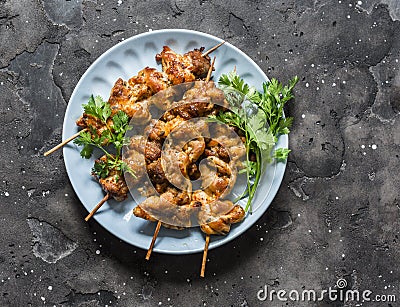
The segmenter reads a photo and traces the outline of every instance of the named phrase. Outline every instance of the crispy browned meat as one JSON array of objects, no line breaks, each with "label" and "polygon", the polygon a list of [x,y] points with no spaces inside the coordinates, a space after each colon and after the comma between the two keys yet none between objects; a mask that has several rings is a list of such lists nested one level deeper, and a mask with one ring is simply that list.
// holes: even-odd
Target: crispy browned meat
[{"label": "crispy browned meat", "polygon": [[197,215],[199,208],[198,206],[192,205],[186,202],[186,205],[179,205],[175,202],[180,197],[175,195],[177,191],[171,191],[171,187],[168,191],[158,196],[150,196],[133,210],[133,214],[138,217],[153,221],[161,221],[163,226],[168,228],[181,229],[192,226],[193,221],[193,217]]},{"label": "crispy browned meat", "polygon": [[129,188],[133,187],[140,183],[146,171],[145,166],[145,161],[144,154],[132,148],[128,147],[124,153],[123,160],[127,165],[133,171],[134,175],[128,172],[124,173],[123,176]]},{"label": "crispy browned meat", "polygon": [[168,181],[166,177],[162,166],[161,160],[160,158],[155,161],[146,164],[147,173],[152,183],[159,184],[168,183]]},{"label": "crispy browned meat", "polygon": [[[244,219],[245,213],[244,209],[239,205],[234,205],[229,201],[217,201],[207,206],[203,205],[199,214],[200,227],[203,232],[209,235],[226,235],[230,230],[231,224],[240,222]],[[228,209],[231,208],[229,212],[224,212],[224,210]]]},{"label": "crispy browned meat", "polygon": [[195,80],[206,76],[209,69],[211,65],[209,56],[202,57],[202,52],[205,48],[195,49],[182,55],[175,52],[168,46],[164,46],[161,53],[156,55],[156,60],[161,62],[163,71],[167,74],[169,79],[172,84],[180,84],[186,82],[190,82]]},{"label": "crispy browned meat", "polygon": [[151,95],[166,89],[170,84],[168,77],[164,71],[160,72],[153,68],[147,67],[140,71],[139,71],[138,75],[133,77],[128,80],[128,84],[134,89],[136,85],[142,84],[146,85],[148,93]]},{"label": "crispy browned meat", "polygon": [[156,141],[160,142],[165,139],[165,138],[169,132],[170,131],[166,131],[165,122],[164,122],[160,120],[152,120],[148,126],[147,125],[144,131],[150,141]]},{"label": "crispy browned meat", "polygon": [[149,100],[150,104],[155,106],[159,109],[164,111],[170,109],[174,103],[174,102],[179,101],[181,100],[185,91],[189,89],[192,85],[192,83],[184,83],[184,84],[168,87],[168,88],[157,93],[149,98]]},{"label": "crispy browned meat", "polygon": [[[120,78],[116,81],[110,93],[110,96],[108,101],[114,114],[120,110],[125,112],[129,117],[134,118],[138,124],[143,124],[149,121],[151,117],[148,110],[148,103],[145,99],[149,97],[154,94],[154,93],[146,82],[146,79],[140,78],[138,76],[131,78],[128,82],[124,81]],[[143,70],[149,69],[148,67]],[[137,83],[133,83],[135,80]]]},{"label": "crispy browned meat", "polygon": [[[120,170],[110,169],[107,178],[99,178],[95,176],[101,186],[103,190],[116,200],[119,201],[126,199],[129,191],[123,175]],[[107,159],[109,158],[105,155],[98,159],[94,163],[106,163]]]},{"label": "crispy browned meat", "polygon": [[135,150],[140,153],[144,155],[146,143],[146,139],[144,136],[140,135],[135,135],[131,137],[130,140],[128,147],[130,149]]},{"label": "crispy browned meat", "polygon": [[206,81],[195,81],[193,87],[186,91],[182,99],[188,102],[195,101],[204,101],[220,105],[227,106],[227,104],[223,91],[217,88],[213,81],[204,82]]},{"label": "crispy browned meat", "polygon": [[157,220],[145,211],[139,206],[136,206],[133,210],[133,214],[138,217],[154,222],[158,221]]},{"label": "crispy browned meat", "polygon": [[[81,127],[82,128],[87,128],[91,127],[100,137],[102,133],[102,132],[108,128],[101,122],[101,120],[91,115],[84,113],[83,114],[76,122],[77,126]],[[112,120],[110,119],[109,118],[107,122],[109,126],[112,126]]]},{"label": "crispy browned meat", "polygon": [[162,145],[160,142],[154,141],[148,141],[146,142],[145,151],[145,157],[146,161],[154,161],[160,158],[161,156],[162,149]]}]

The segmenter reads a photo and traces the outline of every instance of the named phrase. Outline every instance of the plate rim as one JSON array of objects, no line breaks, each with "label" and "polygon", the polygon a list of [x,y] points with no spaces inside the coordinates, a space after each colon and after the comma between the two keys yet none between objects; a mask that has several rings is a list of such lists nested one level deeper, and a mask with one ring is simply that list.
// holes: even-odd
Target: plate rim
[{"label": "plate rim", "polygon": [[[67,131],[68,119],[68,114],[70,113],[71,103],[74,100],[80,86],[84,79],[99,62],[115,49],[127,44],[136,39],[161,33],[162,34],[180,33],[193,34],[221,42],[225,40],[204,32],[194,30],[169,28],[165,29],[155,30],[138,34],[130,37],[114,45],[101,54],[95,61],[93,61],[80,78],[73,91],[68,102],[65,112],[63,123],[62,139],[63,141],[71,136],[71,131]],[[243,234],[259,220],[268,209],[275,197],[281,186],[286,168],[287,164],[287,160],[283,162],[278,162],[283,166],[282,171],[277,173],[275,165],[275,171],[268,194],[271,195],[271,201],[264,210],[257,210],[253,213],[254,217],[254,221],[243,225],[240,231],[233,234],[229,233],[224,239],[215,241],[210,240],[209,250],[219,247],[232,241],[236,238]],[[63,159],[69,181],[82,206],[87,210],[82,200],[83,199],[82,192],[76,186],[70,175],[71,170],[66,157],[66,148],[63,148]],[[186,250],[171,250],[161,249],[154,246],[153,252],[164,254],[179,255],[184,255],[204,252],[201,248]],[[253,59],[237,47],[226,41],[224,43],[239,53],[250,62],[265,78],[265,80],[270,80],[264,72]],[[114,236],[130,245],[143,249],[143,247],[138,245],[131,241],[129,241],[122,237],[116,232],[103,225],[95,215],[91,219],[95,219],[98,224]],[[289,139],[287,135],[281,135],[278,140],[282,143],[281,147],[288,148]],[[278,182],[276,190],[271,192],[271,187]],[[265,198],[263,202],[260,206],[261,207],[265,201]],[[206,236],[202,233],[203,237]]]}]

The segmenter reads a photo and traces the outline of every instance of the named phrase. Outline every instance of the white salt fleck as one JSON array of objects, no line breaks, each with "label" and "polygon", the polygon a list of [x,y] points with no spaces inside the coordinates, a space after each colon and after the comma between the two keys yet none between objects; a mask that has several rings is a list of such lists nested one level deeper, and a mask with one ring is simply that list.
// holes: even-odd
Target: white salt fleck
[{"label": "white salt fleck", "polygon": [[328,270],[328,267],[326,267],[326,270]]},{"label": "white salt fleck", "polygon": [[374,144],[370,147],[374,150],[377,149],[377,145],[375,144]]},{"label": "white salt fleck", "polygon": [[118,0],[117,3],[118,7],[119,6],[122,4],[122,0]]},{"label": "white salt fleck", "polygon": [[297,214],[299,218],[301,215],[300,213]]},{"label": "white salt fleck", "polygon": [[100,250],[96,250],[95,254],[96,253],[98,256],[100,254]]},{"label": "white salt fleck", "polygon": [[345,258],[345,254],[342,254],[342,258]]},{"label": "white salt fleck", "polygon": [[311,233],[311,229],[309,229],[308,232]]},{"label": "white salt fleck", "polygon": [[304,85],[308,88],[309,87],[309,83],[308,82]]},{"label": "white salt fleck", "polygon": [[347,15],[347,18],[350,19],[352,17],[349,15]]},{"label": "white salt fleck", "polygon": [[45,301],[45,297],[42,296],[41,299],[43,301]]},{"label": "white salt fleck", "polygon": [[7,198],[9,196],[9,192],[4,192],[4,194]]},{"label": "white salt fleck", "polygon": [[335,87],[336,85],[336,83],[334,83],[333,82],[332,87]]},{"label": "white salt fleck", "polygon": [[305,114],[302,114],[301,117],[304,118],[305,118]]},{"label": "white salt fleck", "polygon": [[334,198],[337,200],[340,198],[337,196]]},{"label": "white salt fleck", "polygon": [[363,155],[366,155],[366,152],[363,152]]},{"label": "white salt fleck", "polygon": [[357,1],[357,3],[360,7],[362,5],[362,1]]},{"label": "white salt fleck", "polygon": [[361,148],[364,149],[365,147],[365,145],[361,145]]},{"label": "white salt fleck", "polygon": [[52,286],[48,286],[48,290],[51,291],[52,291],[53,287]]},{"label": "white salt fleck", "polygon": [[261,241],[263,241],[265,239],[261,237],[260,240]]}]

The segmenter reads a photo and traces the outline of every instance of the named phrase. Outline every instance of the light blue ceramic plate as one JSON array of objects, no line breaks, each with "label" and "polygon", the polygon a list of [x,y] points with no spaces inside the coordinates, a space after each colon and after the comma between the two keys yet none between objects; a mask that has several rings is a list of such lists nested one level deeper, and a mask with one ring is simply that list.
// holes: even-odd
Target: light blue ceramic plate
[{"label": "light blue ceramic plate", "polygon": [[[155,55],[161,51],[164,45],[168,45],[174,50],[181,53],[203,46],[207,49],[221,42],[219,38],[203,33],[189,30],[175,29],[170,29],[145,33],[129,38],[108,50],[93,63],[84,74],[78,83],[71,97],[65,115],[63,129],[63,136],[64,140],[78,131],[75,121],[82,113],[82,104],[87,103],[90,94],[99,95],[106,99],[115,81],[120,77],[126,80],[135,75],[146,66],[162,68],[155,62]],[[132,210],[136,204],[131,197],[122,202],[109,201],[101,207],[94,217],[100,224],[115,236],[133,245],[144,249],[148,249],[156,224],[132,216]],[[243,233],[261,217],[270,205],[277,192],[282,180],[286,165],[285,163],[273,163],[267,167],[253,202],[253,214],[248,214],[244,221],[239,224],[233,226],[228,236],[213,236],[209,245],[210,249],[223,245]],[[85,208],[89,211],[104,197],[104,193],[98,183],[93,180],[90,174],[94,162],[94,158],[87,160],[80,157],[80,149],[75,144],[71,143],[64,147],[64,158],[67,172],[74,190]],[[217,59],[215,65],[214,80],[218,80],[219,76],[232,70],[236,66],[237,71],[249,84],[260,88],[262,83],[268,79],[262,70],[244,53],[227,42],[212,54]],[[154,248],[155,252],[174,254],[186,254],[204,251],[204,235],[198,227],[181,231],[162,228],[159,234]],[[285,135],[280,137],[278,147],[288,148],[288,137]],[[97,153],[97,158],[102,154]]]}]

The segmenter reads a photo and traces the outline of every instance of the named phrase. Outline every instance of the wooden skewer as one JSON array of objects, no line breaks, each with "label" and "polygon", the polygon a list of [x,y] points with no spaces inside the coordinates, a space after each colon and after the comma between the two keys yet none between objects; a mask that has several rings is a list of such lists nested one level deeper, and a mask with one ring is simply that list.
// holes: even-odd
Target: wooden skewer
[{"label": "wooden skewer", "polygon": [[110,194],[107,193],[105,196],[96,206],[89,214],[85,219],[86,222],[90,219],[103,204],[109,199],[110,195]]},{"label": "wooden skewer", "polygon": [[208,82],[210,80],[214,65],[216,57],[214,57],[211,64],[210,68],[207,74],[206,80],[204,81]]},{"label": "wooden skewer", "polygon": [[148,260],[149,260],[155,243],[157,237],[161,226],[161,221],[158,221],[156,228],[154,232],[152,240],[149,248],[146,255],[145,259]]},{"label": "wooden skewer", "polygon": [[[209,243],[210,239],[210,235],[208,234],[207,233],[206,238],[205,245],[203,255],[201,270],[200,275],[202,277],[206,276],[205,275],[205,269],[207,257]],[[207,82],[210,80],[216,57],[214,57],[209,70],[205,81]]]},{"label": "wooden skewer", "polygon": [[203,255],[201,270],[200,276],[204,278],[205,274],[205,270],[207,258],[208,248],[210,239],[210,235],[208,234],[207,233],[206,238],[205,245]]},{"label": "wooden skewer", "polygon": [[88,129],[89,128],[85,128],[83,129],[77,133],[73,135],[61,143],[54,147],[48,151],[44,153],[44,156],[47,156],[59,149],[61,148],[68,143],[77,137],[83,132],[87,131]]},{"label": "wooden skewer", "polygon": [[211,48],[202,54],[203,57],[207,56],[210,53],[214,51],[224,44],[226,42],[224,41]]}]

